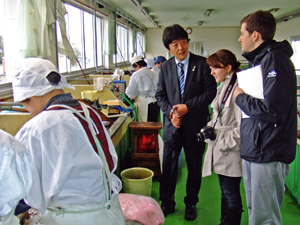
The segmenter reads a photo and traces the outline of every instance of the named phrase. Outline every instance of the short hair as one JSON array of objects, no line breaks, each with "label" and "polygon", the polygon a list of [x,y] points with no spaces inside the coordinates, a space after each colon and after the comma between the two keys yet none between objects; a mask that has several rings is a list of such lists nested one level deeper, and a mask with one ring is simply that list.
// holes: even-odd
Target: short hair
[{"label": "short hair", "polygon": [[246,23],[246,30],[251,34],[255,31],[259,32],[261,34],[262,38],[264,41],[268,40],[272,40],[274,37],[276,29],[276,21],[273,15],[273,14],[268,11],[265,11],[259,10],[246,16],[241,20],[240,24]]},{"label": "short hair", "polygon": [[179,25],[178,24],[174,24],[174,25],[167,27],[164,29],[163,34],[162,40],[165,47],[169,50],[169,44],[170,44],[175,40],[181,40],[186,39],[188,42],[188,35],[186,31]]},{"label": "short hair", "polygon": [[223,68],[229,66],[227,65],[231,65],[232,67],[232,71],[236,71],[235,72],[239,70],[239,67],[241,63],[237,61],[235,54],[234,54],[230,51],[226,49],[222,49],[209,56],[206,60],[206,61],[208,65],[209,66],[217,68]]},{"label": "short hair", "polygon": [[132,68],[133,66],[134,68],[138,66],[139,65],[141,67],[146,67],[147,65],[147,63],[143,60],[136,62],[132,64]]}]

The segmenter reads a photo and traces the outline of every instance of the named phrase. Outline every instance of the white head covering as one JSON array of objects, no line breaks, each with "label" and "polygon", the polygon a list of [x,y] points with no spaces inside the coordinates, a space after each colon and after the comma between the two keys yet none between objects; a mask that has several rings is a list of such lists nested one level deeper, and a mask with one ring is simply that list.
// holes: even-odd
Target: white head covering
[{"label": "white head covering", "polygon": [[137,62],[144,60],[143,56],[139,55],[134,56],[131,60],[131,65]]},{"label": "white head covering", "polygon": [[22,143],[12,136],[4,131],[0,130],[0,195],[0,217],[7,215],[16,206],[20,199],[24,198],[27,194],[32,184],[32,165],[31,161],[30,154]]},{"label": "white head covering", "polygon": [[150,68],[154,67],[155,65],[154,61],[151,59],[145,59],[143,60],[147,63],[147,67]]},{"label": "white head covering", "polygon": [[31,97],[36,96],[41,96],[45,94],[50,92],[55,89],[64,89],[65,87],[75,89],[75,87],[67,83],[67,81],[61,74],[61,80],[58,85],[54,86],[50,83],[46,77],[52,72],[56,72],[59,73],[54,65],[51,61],[43,59],[37,58],[28,58],[23,61],[17,68],[16,74],[13,79],[13,87],[14,101],[23,101]]}]

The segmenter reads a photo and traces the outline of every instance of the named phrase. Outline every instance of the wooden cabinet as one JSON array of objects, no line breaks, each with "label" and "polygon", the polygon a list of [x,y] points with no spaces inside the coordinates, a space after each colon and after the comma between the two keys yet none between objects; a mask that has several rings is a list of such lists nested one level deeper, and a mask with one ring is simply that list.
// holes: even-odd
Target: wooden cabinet
[{"label": "wooden cabinet", "polygon": [[[159,150],[158,137],[159,131],[162,127],[162,123],[160,122],[133,122],[128,126],[132,129],[133,133],[133,150],[131,158],[132,160],[132,166],[137,167],[142,167],[147,168],[153,171],[155,176],[159,177],[161,174],[160,165],[159,154]],[[155,147],[148,152],[144,150],[142,152],[139,148],[139,139],[142,138],[142,135],[152,135],[154,134],[155,143]]]}]

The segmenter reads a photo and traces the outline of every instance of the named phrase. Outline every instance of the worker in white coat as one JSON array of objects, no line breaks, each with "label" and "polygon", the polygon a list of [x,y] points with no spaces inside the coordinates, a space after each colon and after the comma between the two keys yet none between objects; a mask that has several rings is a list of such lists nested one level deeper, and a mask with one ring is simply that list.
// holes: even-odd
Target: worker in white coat
[{"label": "worker in white coat", "polygon": [[117,196],[122,187],[121,181],[113,174],[117,165],[117,155],[115,149],[98,113],[86,105],[72,98],[71,94],[67,94],[62,90],[66,87],[73,88],[58,72],[56,68],[50,61],[36,58],[26,59],[19,67],[13,80],[14,101],[20,101],[27,110],[35,116],[20,129],[16,136],[26,147],[30,152],[33,162],[33,184],[24,201],[40,214],[40,223],[46,225],[70,225],[78,224],[82,225],[99,224],[125,224],[124,219]]},{"label": "worker in white coat", "polygon": [[15,208],[18,203],[20,199],[24,198],[27,194],[31,186],[32,180],[32,165],[29,152],[28,152],[23,144],[15,138],[9,134],[1,130],[0,131],[0,225],[19,225],[19,220],[14,214]]},{"label": "worker in white coat", "polygon": [[134,102],[137,107],[138,114],[140,122],[152,121],[156,123],[159,111],[159,108],[156,102],[155,96],[156,88],[157,90],[158,75],[150,70],[147,66],[147,64],[141,55],[137,55],[131,59],[131,64],[135,71],[130,78],[129,84],[126,89],[125,93],[130,99],[134,99]]}]

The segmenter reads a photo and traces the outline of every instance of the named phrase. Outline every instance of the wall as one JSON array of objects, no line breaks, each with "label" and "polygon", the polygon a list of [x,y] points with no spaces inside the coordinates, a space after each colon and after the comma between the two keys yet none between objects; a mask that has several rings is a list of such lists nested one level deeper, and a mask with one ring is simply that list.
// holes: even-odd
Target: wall
[{"label": "wall", "polygon": [[[223,48],[231,50],[236,55],[238,60],[245,60],[241,55],[242,54],[238,40],[240,33],[240,27],[228,27],[226,28],[192,28],[193,30],[192,34],[188,37],[194,42],[201,41],[205,41],[205,48],[208,52],[209,55]],[[162,42],[162,37],[163,29],[148,29],[146,33],[147,45],[146,54],[146,58],[152,58],[158,55],[162,55],[167,57],[167,50],[164,46]],[[290,21],[285,22],[277,23],[277,29],[275,39],[279,41],[286,39],[290,41],[290,37],[300,35],[300,17],[289,20]]]},{"label": "wall", "polygon": [[291,19],[286,22],[281,22],[277,24],[277,30],[275,35],[275,39],[279,41],[286,39],[289,41],[290,41],[290,37],[295,36],[300,36],[300,17],[296,17],[298,18]]},{"label": "wall", "polygon": [[[193,32],[189,36],[190,41],[194,42],[205,41],[205,50],[207,50],[208,54],[211,54],[222,48],[225,48],[230,50],[236,54],[238,59],[242,59],[241,55],[242,53],[240,49],[240,44],[237,40],[240,34],[240,27],[232,27],[228,28],[193,28]],[[167,57],[167,50],[164,46],[162,42],[162,37],[163,29],[148,29],[146,36],[147,41],[146,58],[153,58],[154,56],[161,55]]]}]

